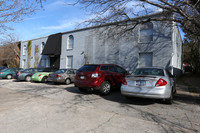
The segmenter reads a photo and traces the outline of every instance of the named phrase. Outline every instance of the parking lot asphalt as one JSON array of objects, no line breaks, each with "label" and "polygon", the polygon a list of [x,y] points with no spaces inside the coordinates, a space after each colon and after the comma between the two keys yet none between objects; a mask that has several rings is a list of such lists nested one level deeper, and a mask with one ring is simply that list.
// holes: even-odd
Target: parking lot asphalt
[{"label": "parking lot asphalt", "polygon": [[113,133],[131,133],[135,132],[140,133],[167,133],[176,132],[181,133],[200,132],[200,113],[199,94],[192,95],[183,84],[177,84],[177,93],[175,96],[174,103],[170,105],[165,104],[158,100],[134,98],[128,100],[121,95],[119,91],[115,91],[107,96],[101,96],[95,92],[81,93],[73,84],[67,85],[56,85],[49,83],[46,84],[42,83],[18,82],[14,80],[8,80],[0,79],[0,133],[69,133]]}]

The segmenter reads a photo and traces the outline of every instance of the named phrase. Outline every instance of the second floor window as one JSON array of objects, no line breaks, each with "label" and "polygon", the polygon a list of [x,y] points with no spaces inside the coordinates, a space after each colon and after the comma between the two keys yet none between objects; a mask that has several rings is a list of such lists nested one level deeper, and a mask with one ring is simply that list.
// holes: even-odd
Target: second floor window
[{"label": "second floor window", "polygon": [[67,49],[73,49],[74,42],[74,38],[73,35],[70,35],[68,38]]},{"label": "second floor window", "polygon": [[152,22],[148,22],[140,25],[139,38],[139,43],[148,43],[152,41],[153,41],[153,23]]},{"label": "second floor window", "polygon": [[23,55],[26,55],[26,45],[24,45],[23,50]]}]

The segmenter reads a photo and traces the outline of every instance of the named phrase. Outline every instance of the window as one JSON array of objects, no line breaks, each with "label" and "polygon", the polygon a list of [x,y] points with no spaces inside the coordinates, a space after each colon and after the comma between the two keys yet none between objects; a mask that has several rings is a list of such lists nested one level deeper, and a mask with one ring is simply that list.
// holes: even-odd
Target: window
[{"label": "window", "polygon": [[83,72],[91,72],[95,71],[98,66],[99,65],[85,65],[83,66],[76,71]]},{"label": "window", "polygon": [[23,55],[26,55],[26,45],[24,45],[23,50]]},{"label": "window", "polygon": [[46,67],[46,59],[44,58],[45,59],[41,59],[41,65],[42,67]]},{"label": "window", "polygon": [[109,66],[109,71],[112,72],[117,72],[117,70],[115,66]]},{"label": "window", "polygon": [[142,68],[140,69],[136,69],[136,71],[132,74],[135,75],[151,75],[160,76],[164,76],[164,73],[162,69],[152,68]]},{"label": "window", "polygon": [[67,74],[75,74],[74,70],[68,70]]},{"label": "window", "polygon": [[60,74],[58,73],[64,73],[68,70],[66,69],[61,69],[55,72],[56,73]]},{"label": "window", "polygon": [[152,41],[153,41],[153,23],[152,22],[148,22],[146,23],[145,23],[141,25],[140,26],[139,39],[139,43],[148,43]]},{"label": "window", "polygon": [[73,49],[74,42],[74,38],[73,35],[70,35],[68,38],[67,49]]},{"label": "window", "polygon": [[101,66],[100,70],[103,71],[108,71],[108,66]]},{"label": "window", "polygon": [[67,56],[67,65],[66,63],[67,68],[72,68],[73,66],[73,56]]},{"label": "window", "polygon": [[45,45],[45,44],[46,43],[42,42],[41,47],[41,51],[40,51],[42,54],[43,49]]},{"label": "window", "polygon": [[22,68],[25,68],[25,64],[26,60],[24,58],[22,61]]},{"label": "window", "polygon": [[126,70],[123,69],[117,66],[116,65],[117,72],[124,74],[128,73],[126,71]]},{"label": "window", "polygon": [[152,53],[139,53],[139,67],[148,67],[152,66],[152,60],[153,56]]}]

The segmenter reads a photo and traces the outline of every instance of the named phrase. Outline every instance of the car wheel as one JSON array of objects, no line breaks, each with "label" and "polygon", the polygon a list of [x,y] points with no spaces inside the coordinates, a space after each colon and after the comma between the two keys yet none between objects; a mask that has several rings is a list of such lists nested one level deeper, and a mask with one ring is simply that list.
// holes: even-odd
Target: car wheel
[{"label": "car wheel", "polygon": [[104,81],[101,86],[100,89],[101,94],[106,95],[108,95],[110,93],[111,89],[111,85],[108,81]]},{"label": "car wheel", "polygon": [[31,76],[26,76],[25,80],[28,82],[32,81],[31,80]]},{"label": "car wheel", "polygon": [[43,83],[46,83],[47,81],[47,77],[43,77],[42,80]]},{"label": "car wheel", "polygon": [[12,79],[12,75],[7,75],[6,78],[8,79]]},{"label": "car wheel", "polygon": [[78,87],[78,89],[82,92],[86,92],[87,90],[83,88]]},{"label": "car wheel", "polygon": [[168,104],[172,104],[173,102],[173,95],[174,95],[173,91],[171,91],[170,98],[168,99],[166,99],[166,103]]},{"label": "car wheel", "polygon": [[66,85],[68,85],[72,82],[71,81],[69,78],[65,80]]}]

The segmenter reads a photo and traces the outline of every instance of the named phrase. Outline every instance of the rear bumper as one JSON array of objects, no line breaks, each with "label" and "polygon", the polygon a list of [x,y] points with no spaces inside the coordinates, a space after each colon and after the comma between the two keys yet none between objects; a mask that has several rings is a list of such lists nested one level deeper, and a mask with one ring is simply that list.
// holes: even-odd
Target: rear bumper
[{"label": "rear bumper", "polygon": [[97,79],[96,79],[91,81],[85,80],[75,80],[74,83],[75,87],[78,87],[87,89],[91,89],[92,88],[96,90],[100,90],[99,89],[102,83],[103,82]]},{"label": "rear bumper", "polygon": [[4,75],[0,74],[0,78],[6,78],[6,75]]},{"label": "rear bumper", "polygon": [[171,89],[167,88],[162,86],[163,87],[157,87],[150,89],[144,89],[137,87],[139,88],[134,88],[124,85],[122,85],[121,90],[121,94],[126,96],[139,97],[144,98],[159,99],[165,99],[169,98],[171,93]]},{"label": "rear bumper", "polygon": [[47,80],[50,82],[54,82],[63,83],[65,82],[65,79],[59,78],[49,78],[49,76]]},{"label": "rear bumper", "polygon": [[33,78],[32,76],[32,81],[36,81],[41,82],[42,81],[42,77]]},{"label": "rear bumper", "polygon": [[23,76],[18,75],[17,78],[17,80],[25,80],[25,77]]}]

